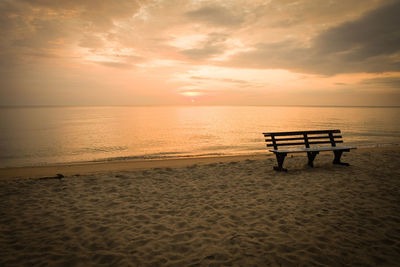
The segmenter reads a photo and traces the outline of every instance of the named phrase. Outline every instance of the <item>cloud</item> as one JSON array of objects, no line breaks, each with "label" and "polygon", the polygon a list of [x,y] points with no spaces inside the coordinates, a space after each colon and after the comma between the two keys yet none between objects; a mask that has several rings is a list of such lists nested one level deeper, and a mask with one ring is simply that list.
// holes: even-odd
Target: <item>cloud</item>
[{"label": "cloud", "polygon": [[216,26],[232,27],[240,24],[244,21],[242,16],[238,16],[231,10],[221,6],[204,6],[195,10],[189,11],[184,14],[190,19],[190,20]]},{"label": "cloud", "polygon": [[332,27],[322,32],[310,41],[310,45],[292,39],[271,43],[258,43],[251,51],[240,53],[232,57],[228,64],[235,66],[257,68],[281,68],[301,72],[319,73],[331,75],[341,73],[364,72],[377,72],[400,71],[400,59],[394,55],[400,52],[400,31],[398,25],[400,25],[400,1],[381,7],[365,14],[358,19]]},{"label": "cloud", "polygon": [[189,78],[193,80],[204,81],[214,81],[218,82],[227,83],[231,84],[237,87],[253,87],[257,86],[257,83],[246,80],[237,79],[225,78],[218,78],[206,77],[196,76],[192,76]]},{"label": "cloud", "polygon": [[24,0],[25,3],[30,5],[33,8],[37,8],[46,9],[64,16],[73,16],[77,17],[83,21],[89,22],[88,26],[95,30],[106,30],[112,27],[114,20],[123,19],[133,15],[137,12],[144,1],[125,0],[111,1],[85,0],[70,0],[66,1],[62,0]]},{"label": "cloud", "polygon": [[289,28],[302,22],[301,21],[301,20],[297,18],[291,18],[287,19],[281,20],[271,23],[270,27],[275,28]]},{"label": "cloud", "polygon": [[[54,44],[54,40],[62,38],[67,41],[72,42],[81,34],[88,36],[93,33],[106,33],[114,27],[114,22],[129,18],[140,10],[141,4],[137,1],[126,0],[110,1],[80,0],[70,0],[66,1],[58,0],[24,0],[22,1],[2,1],[0,4],[0,28],[2,35],[0,41],[0,45],[5,48],[11,49],[13,46],[37,48],[44,49]],[[88,39],[82,42],[88,43]]]},{"label": "cloud", "polygon": [[400,31],[398,25],[400,25],[400,2],[398,1],[390,5],[382,7],[372,11],[355,21],[348,22],[328,30],[319,35],[314,41],[314,45],[319,53],[346,53],[346,57],[348,61],[357,61],[366,59],[372,57],[383,55],[389,55],[400,51]]},{"label": "cloud", "polygon": [[91,61],[94,63],[108,67],[116,68],[121,69],[129,69],[133,68],[133,65],[128,63],[121,62],[105,61]]},{"label": "cloud", "polygon": [[214,46],[210,45],[212,46],[206,46],[201,48],[197,48],[191,49],[181,50],[180,53],[192,59],[194,59],[198,60],[208,58],[215,55],[221,54],[224,50],[222,46]]},{"label": "cloud", "polygon": [[196,60],[202,60],[221,54],[225,51],[226,47],[225,42],[228,36],[226,34],[220,33],[212,33],[208,34],[206,39],[204,42],[200,42],[200,44],[196,47],[189,49],[184,49],[179,52],[191,59]]},{"label": "cloud", "polygon": [[220,90],[213,90],[209,89],[211,90],[205,89],[192,89],[188,88],[190,89],[182,88],[184,89],[180,88],[182,89],[178,90],[179,93],[190,93],[188,92],[195,93],[203,94],[212,93],[219,93],[222,91]]},{"label": "cloud", "polygon": [[254,46],[252,50],[239,53],[231,57],[231,59],[223,64],[230,66],[249,68],[272,69],[284,69],[299,70],[304,67],[303,65],[305,61],[310,60],[308,49],[300,47],[300,44],[293,40],[288,40],[284,41],[271,43],[259,43]]},{"label": "cloud", "polygon": [[374,78],[362,80],[359,85],[363,85],[377,87],[391,88],[395,89],[400,90],[400,77],[385,77],[381,78]]},{"label": "cloud", "polygon": [[[342,23],[346,21],[357,19],[361,13],[375,8],[391,0],[354,0],[350,1],[346,0],[324,1],[306,0],[269,0],[267,1],[258,2],[256,7],[252,13],[257,15],[257,20],[265,20],[270,27],[281,27],[285,28],[289,26],[294,26],[303,24],[310,28],[321,28],[321,29]],[[247,0],[246,5],[241,5],[245,8],[250,5]]]},{"label": "cloud", "polygon": [[94,49],[103,48],[104,46],[104,41],[100,38],[94,35],[85,35],[79,42],[79,46],[86,48],[90,48]]},{"label": "cloud", "polygon": [[[2,34],[0,38],[0,50],[8,57],[1,57],[7,60],[6,65],[15,64],[22,66],[35,62],[38,69],[53,59],[60,58],[53,62],[60,65],[64,64],[68,60],[85,61],[95,57],[99,64],[105,66],[124,69],[131,68],[133,61],[140,61],[139,56],[125,53],[123,58],[116,59],[121,52],[121,45],[117,42],[109,42],[110,36],[118,27],[117,23],[123,20],[128,20],[139,11],[141,7],[147,1],[133,1],[129,0],[107,1],[85,0],[32,0],[8,1],[0,1],[0,30]],[[107,53],[106,56],[99,55]]]},{"label": "cloud", "polygon": [[196,80],[212,80],[226,82],[240,84],[245,84],[249,83],[248,81],[244,80],[237,79],[223,78],[214,78],[206,77],[196,76],[192,76],[189,78]]}]

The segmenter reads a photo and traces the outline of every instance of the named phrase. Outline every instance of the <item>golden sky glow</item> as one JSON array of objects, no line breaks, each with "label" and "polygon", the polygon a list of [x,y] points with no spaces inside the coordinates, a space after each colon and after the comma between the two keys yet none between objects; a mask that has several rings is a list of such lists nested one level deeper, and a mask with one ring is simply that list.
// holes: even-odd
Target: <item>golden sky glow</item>
[{"label": "golden sky glow", "polygon": [[360,0],[322,1],[304,0],[234,1],[118,0],[114,1],[86,0],[2,0],[0,4],[0,25],[2,34],[0,38],[0,105],[194,105],[400,105],[400,95],[400,0]]}]

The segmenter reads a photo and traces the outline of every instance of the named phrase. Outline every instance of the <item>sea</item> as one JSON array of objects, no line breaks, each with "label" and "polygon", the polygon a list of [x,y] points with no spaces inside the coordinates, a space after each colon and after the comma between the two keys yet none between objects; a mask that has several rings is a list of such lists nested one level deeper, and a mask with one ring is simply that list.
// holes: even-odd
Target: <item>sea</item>
[{"label": "sea", "polygon": [[341,129],[344,144],[359,147],[370,147],[396,145],[400,145],[400,107],[330,107],[308,106],[92,106],[88,107],[78,106],[76,107],[0,107],[0,168],[11,167],[48,165],[69,163],[142,159],[153,159],[235,155],[259,153],[269,153],[265,145],[263,132],[310,130]]}]

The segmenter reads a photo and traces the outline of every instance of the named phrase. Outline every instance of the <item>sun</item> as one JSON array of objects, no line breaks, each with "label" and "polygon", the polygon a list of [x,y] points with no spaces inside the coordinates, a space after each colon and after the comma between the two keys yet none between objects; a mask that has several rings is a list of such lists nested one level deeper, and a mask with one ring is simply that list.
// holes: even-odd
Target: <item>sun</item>
[{"label": "sun", "polygon": [[194,97],[202,95],[202,94],[201,92],[193,91],[187,91],[179,93],[181,94],[188,97]]},{"label": "sun", "polygon": [[203,90],[199,89],[184,89],[186,90],[181,90],[176,93],[181,96],[182,101],[186,104],[190,104],[197,105],[204,102],[205,100],[206,102],[209,97],[209,94]]}]

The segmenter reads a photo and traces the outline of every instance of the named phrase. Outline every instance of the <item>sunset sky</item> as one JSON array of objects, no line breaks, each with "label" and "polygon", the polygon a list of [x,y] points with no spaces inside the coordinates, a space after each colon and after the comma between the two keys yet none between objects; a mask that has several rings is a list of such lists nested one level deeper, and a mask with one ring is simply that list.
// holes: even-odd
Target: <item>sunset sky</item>
[{"label": "sunset sky", "polygon": [[0,105],[229,105],[400,105],[400,1],[386,0],[350,0],[326,1],[305,0],[235,1],[117,0],[111,1],[89,0],[0,0]]}]

